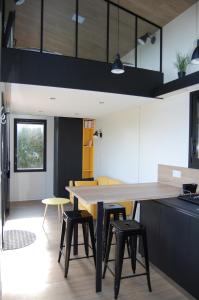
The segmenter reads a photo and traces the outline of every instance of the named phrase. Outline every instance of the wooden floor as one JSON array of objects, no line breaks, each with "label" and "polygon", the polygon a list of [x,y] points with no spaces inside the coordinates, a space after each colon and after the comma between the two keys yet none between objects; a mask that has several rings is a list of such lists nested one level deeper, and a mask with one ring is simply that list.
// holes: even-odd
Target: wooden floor
[{"label": "wooden floor", "polygon": [[[103,292],[95,294],[95,277],[94,264],[92,259],[88,259],[72,261],[70,265],[68,279],[65,279],[63,273],[63,260],[60,266],[57,262],[58,249],[60,234],[60,224],[58,221],[56,207],[50,207],[47,215],[47,219],[43,230],[42,227],[43,205],[37,201],[30,202],[14,204],[11,209],[11,213],[6,224],[6,229],[18,229],[29,230],[35,233],[37,237],[36,242],[31,245],[21,249],[9,251],[4,251],[2,255],[2,274],[3,300],[71,300],[95,300],[100,299],[107,300],[114,299],[113,294],[113,278],[107,270],[107,277],[103,282]],[[194,299],[189,295],[177,286],[169,279],[151,266],[151,279],[153,292],[149,294],[145,277],[140,277],[123,280],[121,284],[119,299],[124,300],[142,300],[146,299],[153,300],[177,300]],[[124,273],[130,271],[129,264],[127,260],[124,265]]]}]

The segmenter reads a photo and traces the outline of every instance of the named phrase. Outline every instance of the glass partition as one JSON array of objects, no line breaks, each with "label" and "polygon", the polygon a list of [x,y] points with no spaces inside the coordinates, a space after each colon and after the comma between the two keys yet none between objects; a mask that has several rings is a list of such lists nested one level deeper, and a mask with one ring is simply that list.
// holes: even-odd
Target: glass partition
[{"label": "glass partition", "polygon": [[160,29],[157,27],[143,20],[138,18],[137,29],[137,67],[140,68],[158,71],[160,70]]},{"label": "glass partition", "polygon": [[16,14],[15,23],[12,29],[10,39],[14,43],[9,43],[8,47],[14,46],[18,48],[48,52],[63,55],[112,63],[118,51],[124,65],[157,71],[161,71],[161,51],[162,29],[152,23],[121,7],[118,8],[117,4],[103,0],[26,0],[22,5],[15,5],[13,0],[4,0],[5,4],[4,19],[4,26],[7,22],[9,12],[15,10]]},{"label": "glass partition", "polygon": [[8,35],[9,33],[9,36],[7,40],[8,41],[3,40],[3,43],[6,42],[8,47],[13,47],[14,38],[13,37],[13,28],[8,29],[7,27],[6,29],[7,23],[8,25],[9,14],[14,11],[15,11],[15,5],[13,1],[14,0],[6,0],[8,1],[4,2],[5,7],[4,12],[4,21],[3,19],[4,25],[3,23],[4,32],[6,32],[5,35]]},{"label": "glass partition", "polygon": [[8,17],[10,11],[14,11],[15,10],[15,6],[13,0],[8,0],[4,2],[5,4],[4,19],[4,30],[5,28],[5,27],[7,23]]},{"label": "glass partition", "polygon": [[[127,65],[134,66],[135,66],[135,19],[136,19],[134,15],[127,13],[127,12],[117,8],[116,6],[111,5],[110,8],[109,31],[109,62],[113,62],[117,53],[119,52],[122,62]],[[118,36],[119,33],[119,38]]]},{"label": "glass partition", "polygon": [[86,0],[82,1],[80,0],[79,3],[78,27],[78,57],[83,58],[101,61],[106,61],[106,50],[107,28],[107,3],[103,0]]},{"label": "glass partition", "polygon": [[44,3],[43,31],[43,49],[48,52],[56,54],[60,54],[68,56],[75,56],[75,39],[76,17],[75,13],[76,11],[76,0],[45,0]]},{"label": "glass partition", "polygon": [[29,1],[25,1],[22,5],[16,5],[15,7],[16,15],[15,19],[14,36],[14,43],[16,48],[29,49],[33,50],[38,49],[40,49],[40,42],[41,20],[41,0],[27,0]]}]

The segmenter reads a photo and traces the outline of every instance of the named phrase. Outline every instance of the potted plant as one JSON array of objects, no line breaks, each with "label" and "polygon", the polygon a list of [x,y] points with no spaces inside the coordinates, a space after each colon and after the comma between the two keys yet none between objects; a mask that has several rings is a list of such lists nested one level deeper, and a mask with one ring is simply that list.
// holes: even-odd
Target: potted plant
[{"label": "potted plant", "polygon": [[185,76],[186,75],[186,71],[188,64],[189,66],[190,60],[190,59],[188,55],[182,55],[179,53],[177,53],[175,65],[178,71],[178,77],[181,78]]}]

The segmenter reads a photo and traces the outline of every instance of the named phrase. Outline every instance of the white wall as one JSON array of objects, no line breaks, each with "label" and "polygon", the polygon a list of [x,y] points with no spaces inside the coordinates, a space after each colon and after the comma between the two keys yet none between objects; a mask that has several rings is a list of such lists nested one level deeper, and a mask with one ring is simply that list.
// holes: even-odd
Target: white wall
[{"label": "white wall", "polygon": [[102,129],[103,134],[103,138],[95,143],[95,177],[101,175],[107,175],[128,182],[148,182],[157,180],[157,167],[158,163],[182,166],[188,167],[188,147],[189,125],[189,94],[185,93],[174,97],[171,97],[166,100],[154,100],[147,104],[144,104],[139,107],[133,107],[118,114],[111,115],[96,121],[96,129]]},{"label": "white wall", "polygon": [[[20,115],[15,115],[11,114],[10,119],[10,159],[11,165],[10,188],[10,197],[11,201],[39,200],[48,197],[53,196],[53,171],[54,149],[54,117],[44,117]],[[47,119],[47,172],[24,172],[15,173],[14,170],[14,118],[20,118],[43,119]]]},{"label": "white wall", "polygon": [[[176,53],[179,52],[183,54],[187,54],[191,56],[196,46],[196,42],[199,37],[199,9],[197,10],[197,5],[195,4],[187,10],[182,14],[165,26],[163,28],[163,70],[165,77],[165,82],[173,80],[177,78],[177,71],[174,65],[175,60],[176,62]],[[190,64],[187,70],[188,74],[199,70],[199,65]],[[196,21],[196,12],[197,12],[198,26],[196,26],[197,22]]]},{"label": "white wall", "polygon": [[140,182],[157,181],[157,165],[162,164],[175,165],[184,167],[188,167],[188,155],[189,133],[189,93],[185,93],[177,96],[171,97],[165,100],[156,100],[149,104],[143,105],[141,111],[140,149],[140,174],[139,178]]},{"label": "white wall", "polygon": [[96,121],[96,128],[102,130],[103,134],[103,138],[95,141],[95,163],[94,168],[95,172],[95,176],[105,175],[120,179],[126,182],[137,182],[138,174],[138,159],[139,153],[138,144],[139,134],[138,136],[139,120],[138,107],[134,107],[133,109],[114,114],[102,119]]}]

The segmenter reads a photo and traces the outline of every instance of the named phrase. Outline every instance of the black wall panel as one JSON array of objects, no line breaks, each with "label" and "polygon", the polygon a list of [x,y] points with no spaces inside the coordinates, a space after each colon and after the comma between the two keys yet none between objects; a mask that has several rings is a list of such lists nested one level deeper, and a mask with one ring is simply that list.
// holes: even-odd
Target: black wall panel
[{"label": "black wall panel", "polygon": [[163,82],[163,74],[159,72],[125,66],[125,73],[120,75],[111,74],[111,64],[101,62],[56,55],[16,49],[10,49],[2,48],[2,71],[1,75],[2,81],[7,82],[38,85],[61,87],[86,90],[98,91],[112,93],[151,97],[155,88],[159,87]]},{"label": "black wall panel", "polygon": [[83,120],[78,118],[73,118],[55,117],[54,130],[54,195],[57,197],[65,197],[69,195],[65,190],[65,186],[69,185],[69,180],[74,180],[81,179],[82,175],[82,144],[83,124]]}]

